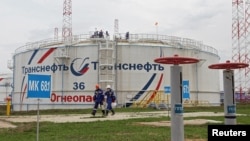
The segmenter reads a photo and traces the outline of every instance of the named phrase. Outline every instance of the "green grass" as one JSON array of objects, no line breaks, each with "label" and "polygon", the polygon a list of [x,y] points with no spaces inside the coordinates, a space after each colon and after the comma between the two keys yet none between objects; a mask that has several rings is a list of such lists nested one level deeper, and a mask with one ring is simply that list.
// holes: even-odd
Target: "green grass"
[{"label": "green grass", "polygon": [[[136,141],[145,140],[155,140],[153,139],[163,140],[169,137],[170,132],[170,128],[160,127],[154,127],[137,125],[133,123],[141,120],[124,120],[122,121],[109,121],[101,122],[101,121],[85,123],[67,123],[55,124],[47,122],[43,122],[40,127],[40,132],[39,136],[41,141],[52,141],[50,140],[59,141],[113,141],[117,141],[138,140]],[[17,129],[13,129],[5,130],[2,135],[2,132],[0,137],[5,141],[16,141],[18,138],[18,141],[33,141],[36,137],[36,123],[30,123],[27,125],[20,125]],[[23,126],[29,126],[25,127],[25,131]]]},{"label": "green grass", "polygon": [[[39,140],[42,141],[169,141],[170,139],[171,131],[171,127],[161,127],[141,125],[137,123],[140,122],[163,121],[169,120],[167,116],[156,118],[145,118],[124,120],[110,121],[83,122],[73,123],[62,123],[40,122],[39,135]],[[0,141],[32,141],[36,140],[36,131],[37,125],[36,121],[31,123],[14,123],[19,127],[12,129],[0,129]],[[185,125],[184,129],[185,131],[185,138],[194,139],[207,139],[207,124],[203,125]],[[245,116],[237,116],[237,123],[242,124],[250,124],[249,117],[250,119],[250,105],[244,104],[246,105],[237,105],[237,114],[248,114]],[[75,110],[44,110],[40,111],[40,114],[71,114],[90,113],[92,109],[77,109]],[[223,112],[223,106],[218,107],[185,107],[183,111],[187,112]],[[117,108],[115,112],[131,112],[154,111],[159,111],[151,108]],[[224,121],[224,116],[219,116],[217,117],[200,117],[184,118],[187,119],[192,119],[199,118],[215,120]],[[37,111],[30,111],[28,112],[12,112],[11,115],[35,115]],[[5,114],[5,112],[1,112],[1,116]],[[5,109],[2,107],[1,111]]]}]

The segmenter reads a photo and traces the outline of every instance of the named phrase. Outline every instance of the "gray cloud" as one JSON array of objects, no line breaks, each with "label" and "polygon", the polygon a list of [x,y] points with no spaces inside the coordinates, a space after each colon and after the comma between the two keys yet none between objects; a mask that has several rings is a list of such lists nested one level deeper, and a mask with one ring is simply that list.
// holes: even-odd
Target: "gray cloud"
[{"label": "gray cloud", "polygon": [[[89,1],[75,0],[72,3],[72,20],[73,34],[81,34],[88,33],[96,28],[106,30],[112,33],[114,29],[114,20],[119,19],[119,31],[123,33],[129,31],[132,33],[149,33],[151,34],[156,32],[155,22],[158,22],[159,34],[172,35],[181,37],[194,39],[217,48],[220,51],[231,50],[231,1],[219,0],[214,1],[208,0],[153,0],[93,0]],[[0,72],[9,71],[6,67],[7,60],[11,58],[11,54],[17,48],[24,45],[27,42],[37,41],[53,37],[55,27],[59,28],[59,35],[61,35],[62,22],[63,2],[62,0],[26,0],[25,2],[21,1],[7,0],[9,1],[2,1],[0,7],[1,11],[0,13],[1,21],[0,26],[2,29],[0,33],[1,43],[0,41],[1,61]],[[6,47],[11,48],[7,52],[4,50]],[[223,58],[227,58],[228,56],[223,56]]]}]

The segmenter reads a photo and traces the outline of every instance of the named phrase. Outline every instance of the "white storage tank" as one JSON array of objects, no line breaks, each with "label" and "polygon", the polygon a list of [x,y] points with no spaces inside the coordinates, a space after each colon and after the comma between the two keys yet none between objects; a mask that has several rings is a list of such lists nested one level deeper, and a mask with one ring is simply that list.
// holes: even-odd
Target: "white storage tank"
[{"label": "white storage tank", "polygon": [[51,75],[52,83],[52,89],[50,98],[45,98],[40,100],[40,109],[60,109],[65,108],[69,109],[76,108],[89,108],[93,106],[93,101],[92,97],[94,92],[95,84],[99,83],[104,90],[107,84],[112,86],[116,93],[118,105],[122,106],[125,105],[129,106],[132,101],[145,101],[150,102],[150,99],[145,100],[145,96],[156,91],[163,92],[165,86],[170,85],[170,65],[155,64],[154,59],[165,56],[172,56],[177,53],[179,56],[194,57],[200,60],[198,64],[183,65],[183,80],[189,81],[189,88],[190,96],[188,100],[199,101],[206,101],[211,104],[220,104],[219,75],[219,71],[209,70],[208,65],[220,62],[217,50],[200,42],[190,39],[183,38],[164,35],[138,34],[130,34],[129,39],[125,39],[122,33],[121,37],[112,39],[106,38],[92,38],[91,35],[79,35],[73,36],[71,40],[66,42],[60,39],[56,40],[50,39],[27,44],[17,49],[14,55],[14,85],[12,97],[13,110],[36,110],[37,99],[27,97],[27,77],[29,73],[40,74],[47,74]]}]

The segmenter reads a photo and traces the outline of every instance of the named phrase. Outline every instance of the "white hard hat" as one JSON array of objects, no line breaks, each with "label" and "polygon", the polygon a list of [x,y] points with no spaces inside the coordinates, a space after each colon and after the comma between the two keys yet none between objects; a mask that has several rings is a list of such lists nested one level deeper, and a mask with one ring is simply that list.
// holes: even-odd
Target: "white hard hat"
[{"label": "white hard hat", "polygon": [[109,86],[108,84],[106,88],[111,88],[110,84]]}]

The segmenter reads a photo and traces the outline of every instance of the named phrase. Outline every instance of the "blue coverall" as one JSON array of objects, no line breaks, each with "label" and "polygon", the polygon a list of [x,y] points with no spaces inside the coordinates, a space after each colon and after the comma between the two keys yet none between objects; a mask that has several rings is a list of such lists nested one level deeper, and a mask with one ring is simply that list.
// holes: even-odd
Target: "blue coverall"
[{"label": "blue coverall", "polygon": [[92,115],[95,115],[99,105],[100,105],[101,109],[102,107],[102,111],[103,115],[105,115],[105,111],[103,105],[104,98],[104,94],[102,89],[99,88],[95,90],[95,95],[94,93],[93,99],[95,103],[92,113]]},{"label": "blue coverall", "polygon": [[113,90],[112,89],[108,89],[105,93],[104,96],[105,94],[107,106],[106,111],[106,115],[108,115],[108,112],[111,111],[113,116],[115,113],[115,112],[112,107],[112,102],[115,102],[116,98]]}]

